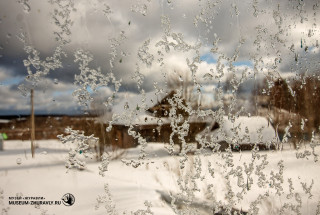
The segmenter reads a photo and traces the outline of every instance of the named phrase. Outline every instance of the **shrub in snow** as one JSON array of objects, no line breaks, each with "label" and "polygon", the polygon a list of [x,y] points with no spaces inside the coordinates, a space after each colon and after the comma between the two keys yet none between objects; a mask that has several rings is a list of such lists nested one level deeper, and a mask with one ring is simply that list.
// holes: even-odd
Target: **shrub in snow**
[{"label": "shrub in snow", "polygon": [[92,135],[88,136],[85,136],[83,131],[73,130],[70,128],[66,128],[65,131],[68,135],[59,135],[57,136],[63,144],[69,144],[70,148],[70,149],[66,163],[66,168],[71,169],[71,168],[84,169],[86,164],[85,161],[82,161],[81,158],[93,158],[93,152],[91,147],[90,146],[90,141],[94,141],[95,142],[100,140]]}]

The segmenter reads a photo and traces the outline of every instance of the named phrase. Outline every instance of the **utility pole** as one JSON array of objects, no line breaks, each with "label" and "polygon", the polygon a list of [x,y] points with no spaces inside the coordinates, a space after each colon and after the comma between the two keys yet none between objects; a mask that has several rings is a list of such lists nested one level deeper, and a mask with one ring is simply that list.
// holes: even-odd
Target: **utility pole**
[{"label": "utility pole", "polygon": [[34,91],[35,90],[31,89],[31,148],[32,158],[34,158],[34,147],[35,135],[35,131],[34,114]]}]

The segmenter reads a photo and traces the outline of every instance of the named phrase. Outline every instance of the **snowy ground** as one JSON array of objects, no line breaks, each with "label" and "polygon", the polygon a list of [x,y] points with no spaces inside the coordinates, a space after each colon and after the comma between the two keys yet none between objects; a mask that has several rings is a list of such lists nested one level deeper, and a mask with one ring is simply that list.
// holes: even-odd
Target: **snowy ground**
[{"label": "snowy ground", "polygon": [[[104,185],[108,184],[112,198],[111,204],[115,204],[115,210],[121,214],[125,211],[129,214],[140,209],[148,209],[144,204],[146,200],[152,204],[151,211],[155,214],[175,214],[170,206],[162,200],[159,192],[175,194],[181,192],[177,181],[179,178],[187,179],[189,174],[195,174],[193,165],[198,157],[201,161],[202,170],[200,174],[203,179],[197,181],[199,191],[195,193],[195,198],[201,202],[218,202],[227,203],[224,196],[227,192],[227,182],[225,178],[225,172],[231,170],[219,165],[222,155],[200,156],[190,155],[183,170],[179,169],[180,156],[169,156],[162,144],[148,144],[147,151],[149,164],[144,164],[137,168],[127,166],[119,159],[110,162],[105,178],[99,175],[99,163],[92,160],[87,162],[87,169],[82,171],[71,170],[67,173],[64,164],[69,149],[69,145],[63,145],[57,140],[37,141],[39,147],[36,151],[36,156],[32,160],[29,148],[31,143],[27,141],[5,141],[4,151],[0,151],[0,192],[0,209],[10,214],[109,214],[103,204],[96,209],[98,196],[105,197]],[[255,200],[259,194],[269,193],[269,196],[264,198],[259,206],[261,214],[278,214],[281,207],[286,203],[297,203],[296,193],[300,195],[302,203],[301,208],[301,214],[316,214],[317,207],[320,197],[320,167],[319,162],[314,162],[312,155],[307,158],[296,159],[296,151],[286,150],[280,152],[258,152],[262,155],[267,154],[269,162],[264,170],[265,176],[268,181],[272,172],[279,173],[278,162],[284,160],[283,195],[276,195],[276,190],[268,185],[261,188],[257,186],[258,178],[253,176],[254,185],[248,185],[243,200],[236,200],[234,206],[239,209],[247,211],[251,202]],[[42,205],[38,207],[27,205],[9,205],[9,197],[44,197],[46,201],[61,201],[62,196],[67,193],[75,195],[75,204],[71,206],[57,205]],[[232,158],[235,165],[244,167],[244,163],[249,164],[251,160],[251,152],[236,152]],[[134,148],[126,151],[122,158],[131,159],[138,158],[139,148]],[[231,177],[231,188],[236,193],[240,191],[237,185],[237,179]],[[286,195],[290,193],[288,178],[291,178],[294,189],[292,197]],[[307,189],[312,183],[312,179],[314,183],[311,190],[312,196],[303,188],[302,184],[306,183]],[[209,171],[208,162],[212,164],[211,168],[214,169],[214,179]],[[291,211],[284,211],[284,214],[295,214]],[[256,164],[261,163],[261,158]]]}]

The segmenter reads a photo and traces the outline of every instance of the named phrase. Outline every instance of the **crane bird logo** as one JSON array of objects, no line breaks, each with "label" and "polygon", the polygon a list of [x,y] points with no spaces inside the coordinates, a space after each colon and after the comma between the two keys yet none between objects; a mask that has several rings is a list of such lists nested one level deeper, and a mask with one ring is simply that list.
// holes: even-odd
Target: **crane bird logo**
[{"label": "crane bird logo", "polygon": [[63,194],[62,200],[64,205],[67,206],[72,206],[74,203],[75,202],[75,198],[72,194],[68,193],[64,195]]}]

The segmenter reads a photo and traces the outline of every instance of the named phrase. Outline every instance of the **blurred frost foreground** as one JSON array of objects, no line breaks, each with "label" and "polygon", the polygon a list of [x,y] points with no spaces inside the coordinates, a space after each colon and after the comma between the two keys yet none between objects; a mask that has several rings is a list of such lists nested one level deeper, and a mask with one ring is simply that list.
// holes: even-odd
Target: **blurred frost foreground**
[{"label": "blurred frost foreground", "polygon": [[[311,159],[297,159],[296,151],[284,149],[283,151],[261,151],[253,157],[252,152],[234,152],[232,157],[228,158],[229,162],[235,164],[238,168],[234,168],[221,158],[227,156],[227,152],[208,156],[202,155],[189,155],[184,168],[180,170],[179,163],[186,158],[179,156],[169,156],[162,143],[151,143],[144,149],[147,155],[145,164],[135,168],[126,165],[119,159],[111,160],[108,166],[108,172],[104,178],[99,175],[99,163],[88,160],[86,168],[81,171],[71,168],[67,174],[64,165],[70,145],[62,145],[56,140],[38,141],[39,146],[36,150],[36,159],[32,159],[29,150],[30,141],[5,141],[4,150],[0,152],[0,195],[2,214],[123,214],[123,211],[127,214],[173,214],[177,213],[198,214],[212,214],[212,209],[207,207],[218,205],[225,210],[231,205],[234,210],[250,212],[254,214],[292,214],[293,210],[300,214],[315,214],[319,212],[318,201],[320,197],[320,166]],[[12,196],[42,196],[49,200],[60,200],[65,193],[72,193],[75,197],[75,205],[68,207],[63,205],[55,206],[40,206],[22,205],[16,206],[8,205],[8,198]],[[137,159],[142,147],[138,147],[127,150],[121,159]],[[168,196],[176,202],[171,205],[166,201]],[[241,192],[244,199],[239,198]],[[316,149],[315,153],[319,153],[319,149]],[[253,159],[255,164],[251,166]],[[232,176],[231,172],[236,172]]]},{"label": "blurred frost foreground", "polygon": [[[29,151],[30,142],[6,141],[0,155],[0,206],[2,214],[224,214],[320,214],[320,188],[318,155],[320,118],[318,112],[320,102],[319,47],[319,1],[232,1],[193,1],[162,1],[140,0],[128,2],[111,0],[106,3],[100,1],[62,0],[37,1],[20,0],[16,1],[0,1],[0,8],[4,8],[0,21],[3,30],[0,34],[0,76],[6,86],[0,89],[0,96],[5,100],[1,104],[0,111],[29,111],[29,103],[17,99],[17,89],[23,96],[28,97],[30,92],[37,91],[36,109],[45,113],[49,110],[61,111],[73,98],[87,115],[92,111],[96,118],[79,125],[81,131],[66,128],[66,133],[58,136],[61,142],[51,140],[38,141],[35,159],[31,159]],[[59,200],[66,194],[75,196],[75,204],[69,207],[62,205],[49,206],[9,205],[9,197],[43,197],[47,200]],[[94,145],[99,142],[100,154],[96,157],[102,161],[95,164]],[[208,129],[196,139],[192,137],[203,129]],[[264,117],[263,128],[258,122],[257,117]],[[210,129],[204,128],[207,121],[213,123]],[[150,100],[150,92],[159,98]],[[201,130],[200,120],[205,121]],[[138,95],[141,100],[131,99]],[[128,136],[135,141],[130,144]],[[180,151],[176,149],[175,145],[180,145]]]}]

